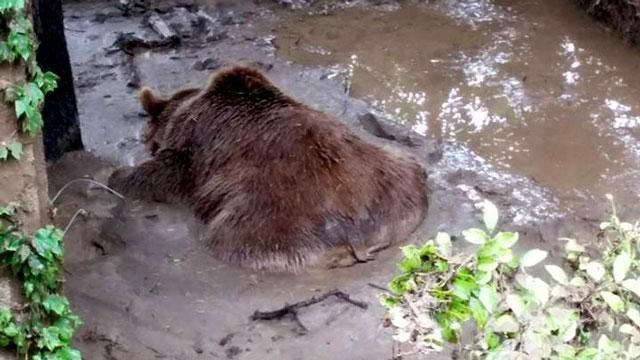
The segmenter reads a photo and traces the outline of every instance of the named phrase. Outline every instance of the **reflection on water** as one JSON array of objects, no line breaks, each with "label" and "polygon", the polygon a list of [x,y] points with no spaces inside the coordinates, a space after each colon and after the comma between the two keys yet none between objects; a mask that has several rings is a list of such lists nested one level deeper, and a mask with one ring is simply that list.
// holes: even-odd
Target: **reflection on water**
[{"label": "reflection on water", "polygon": [[605,33],[571,6],[569,1],[557,4],[544,1],[515,2],[442,0],[425,4],[404,5],[392,11],[357,8],[341,9],[327,15],[284,12],[276,40],[280,55],[302,64],[329,66],[347,78],[347,89],[353,95],[367,100],[382,114],[412,127],[417,132],[447,141],[462,143],[497,166],[528,176],[561,192],[598,195],[614,190],[623,192],[636,184],[636,170],[639,164],[637,139],[640,120],[640,91],[628,84],[640,84],[640,52],[627,48],[615,38]]}]

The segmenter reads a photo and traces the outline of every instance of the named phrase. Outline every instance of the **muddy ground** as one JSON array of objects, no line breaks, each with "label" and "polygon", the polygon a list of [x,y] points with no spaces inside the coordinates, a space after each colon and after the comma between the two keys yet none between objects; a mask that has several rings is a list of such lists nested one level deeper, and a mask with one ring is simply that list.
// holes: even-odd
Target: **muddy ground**
[{"label": "muddy ground", "polygon": [[[104,182],[115,166],[137,164],[146,157],[139,140],[145,117],[136,99],[135,90],[143,83],[168,94],[182,87],[204,84],[211,73],[224,64],[244,62],[261,68],[286,93],[314,107],[338,116],[364,137],[391,150],[410,153],[422,161],[429,175],[430,208],[426,221],[411,241],[419,242],[444,229],[456,235],[463,229],[478,224],[477,203],[485,197],[495,202],[503,212],[502,227],[522,231],[521,247],[540,247],[557,252],[559,236],[574,235],[591,242],[604,207],[570,194],[541,186],[532,179],[495,166],[462,144],[430,135],[420,135],[386,117],[371,102],[346,95],[343,72],[331,66],[303,66],[280,55],[276,45],[280,22],[292,13],[290,7],[327,14],[344,9],[344,2],[321,2],[308,9],[306,1],[208,2],[173,1],[157,4],[154,13],[166,21],[177,33],[181,41],[164,44],[143,15],[124,16],[110,2],[94,1],[68,2],[65,6],[66,33],[74,73],[83,137],[88,153],[71,153],[50,168],[50,188],[53,195],[71,180],[86,177]],[[64,227],[80,207],[87,212],[76,219],[66,236],[66,291],[85,324],[74,341],[88,359],[391,359],[392,343],[388,330],[382,327],[383,310],[376,300],[380,290],[370,285],[384,286],[395,271],[398,250],[384,251],[376,261],[334,271],[293,274],[268,274],[234,268],[211,258],[194,240],[194,221],[185,209],[118,199],[95,184],[74,183],[56,199],[57,223]],[[365,310],[334,298],[300,311],[298,323],[291,319],[263,322],[249,320],[255,310],[270,310],[332,290],[337,288],[370,305]],[[396,11],[401,5],[392,1],[355,1],[347,4],[355,10]],[[622,213],[634,213],[634,203],[622,204]],[[459,252],[466,248],[462,241],[456,241]],[[446,353],[432,359],[451,357]],[[140,46],[130,46],[133,38]]]}]

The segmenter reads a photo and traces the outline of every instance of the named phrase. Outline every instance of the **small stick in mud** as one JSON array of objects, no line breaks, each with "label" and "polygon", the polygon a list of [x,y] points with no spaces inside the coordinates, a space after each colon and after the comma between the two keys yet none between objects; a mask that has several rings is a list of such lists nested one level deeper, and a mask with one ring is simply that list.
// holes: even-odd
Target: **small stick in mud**
[{"label": "small stick in mud", "polygon": [[256,310],[250,317],[251,321],[280,319],[288,315],[292,317],[292,318],[301,329],[303,333],[307,333],[307,328],[302,324],[297,315],[297,311],[302,308],[317,304],[333,296],[359,308],[364,309],[368,309],[368,304],[364,302],[352,299],[349,295],[339,290],[335,289],[323,294],[317,297],[315,296],[309,299],[291,304],[285,304],[282,308],[271,311],[262,311]]},{"label": "small stick in mud", "polygon": [[176,36],[172,37],[164,38],[161,40],[149,40],[143,39],[131,33],[118,33],[117,37],[112,46],[106,49],[107,55],[120,51],[121,51],[130,56],[134,56],[137,51],[142,50],[149,50],[175,47],[180,44],[180,38]]},{"label": "small stick in mud", "polygon": [[368,283],[367,285],[372,288],[384,291],[388,293],[392,293],[392,291],[385,287],[377,284],[372,283]]}]

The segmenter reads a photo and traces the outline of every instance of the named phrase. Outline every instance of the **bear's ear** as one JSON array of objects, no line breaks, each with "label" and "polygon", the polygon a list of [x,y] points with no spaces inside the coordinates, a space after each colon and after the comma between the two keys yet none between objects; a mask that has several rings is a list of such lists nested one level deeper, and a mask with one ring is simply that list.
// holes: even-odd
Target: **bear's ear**
[{"label": "bear's ear", "polygon": [[145,111],[152,117],[157,116],[163,111],[169,102],[169,100],[157,97],[152,91],[149,87],[143,87],[139,94],[139,98],[142,106]]},{"label": "bear's ear", "polygon": [[271,94],[275,95],[280,94],[279,90],[260,72],[249,67],[236,65],[222,70],[213,75],[207,88],[208,90],[223,93],[234,93]]}]

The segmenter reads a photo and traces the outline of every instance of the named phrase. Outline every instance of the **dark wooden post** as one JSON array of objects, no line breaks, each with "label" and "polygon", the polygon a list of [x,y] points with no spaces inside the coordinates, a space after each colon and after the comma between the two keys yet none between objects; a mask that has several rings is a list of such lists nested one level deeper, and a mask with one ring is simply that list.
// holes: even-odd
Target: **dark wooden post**
[{"label": "dark wooden post", "polygon": [[83,149],[79,123],[75,92],[74,93],[73,76],[64,31],[62,0],[33,0],[32,4],[33,10],[33,22],[39,45],[37,52],[37,60],[43,71],[50,71],[59,76],[58,88],[47,96],[42,112],[44,121],[43,135],[46,159],[50,161],[58,159],[64,152]]}]

